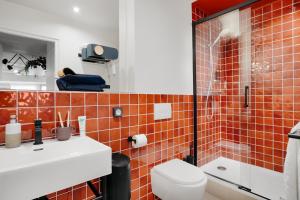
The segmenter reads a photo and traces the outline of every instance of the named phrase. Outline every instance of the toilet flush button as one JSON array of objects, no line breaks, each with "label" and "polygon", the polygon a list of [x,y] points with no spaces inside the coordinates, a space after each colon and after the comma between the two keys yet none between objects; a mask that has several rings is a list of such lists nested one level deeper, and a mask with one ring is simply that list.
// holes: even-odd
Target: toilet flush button
[{"label": "toilet flush button", "polygon": [[168,119],[172,118],[172,108],[171,103],[162,103],[158,104],[154,104],[154,120],[157,120]]}]

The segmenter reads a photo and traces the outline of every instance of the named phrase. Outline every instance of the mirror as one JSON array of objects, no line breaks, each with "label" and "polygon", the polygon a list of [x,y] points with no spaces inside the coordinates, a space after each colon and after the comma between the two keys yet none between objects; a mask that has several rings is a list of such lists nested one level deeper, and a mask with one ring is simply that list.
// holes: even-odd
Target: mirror
[{"label": "mirror", "polygon": [[53,0],[49,1],[31,0],[0,0],[0,89],[41,90],[57,90],[56,81],[58,78],[58,72],[64,68],[70,68],[77,74],[100,75],[106,82],[106,84],[111,86],[111,90],[117,90],[117,84],[115,84],[117,77],[118,65],[117,61],[99,63],[83,62],[78,55],[89,44],[97,44],[118,49],[119,31],[119,15],[118,0],[90,0],[86,1],[72,0]]}]

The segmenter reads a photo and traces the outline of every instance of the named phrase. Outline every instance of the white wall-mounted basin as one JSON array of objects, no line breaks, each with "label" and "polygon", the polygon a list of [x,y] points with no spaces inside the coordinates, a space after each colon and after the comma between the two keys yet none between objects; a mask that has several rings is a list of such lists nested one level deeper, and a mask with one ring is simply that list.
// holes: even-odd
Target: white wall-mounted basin
[{"label": "white wall-mounted basin", "polygon": [[27,143],[18,148],[12,149],[8,149],[4,147],[0,147],[0,200],[29,200],[43,196],[93,179],[107,175],[111,173],[111,162],[112,153],[111,148],[100,143],[88,137],[72,137],[70,140],[61,142],[56,140],[44,140],[44,144],[35,146],[33,143]]}]

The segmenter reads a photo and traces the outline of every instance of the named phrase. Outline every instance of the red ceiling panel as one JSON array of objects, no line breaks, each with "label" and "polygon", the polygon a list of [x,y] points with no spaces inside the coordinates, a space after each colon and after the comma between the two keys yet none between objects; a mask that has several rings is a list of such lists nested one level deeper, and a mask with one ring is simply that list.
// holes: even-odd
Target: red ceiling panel
[{"label": "red ceiling panel", "polygon": [[196,7],[197,8],[201,10],[208,15],[214,14],[218,12],[226,9],[241,3],[246,1],[244,0],[198,0],[193,3],[193,11]]}]

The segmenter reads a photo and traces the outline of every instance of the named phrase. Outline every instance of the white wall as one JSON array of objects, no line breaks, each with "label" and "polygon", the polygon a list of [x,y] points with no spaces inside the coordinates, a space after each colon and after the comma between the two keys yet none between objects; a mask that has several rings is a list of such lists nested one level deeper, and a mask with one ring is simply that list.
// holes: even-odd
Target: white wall
[{"label": "white wall", "polygon": [[120,92],[135,92],[135,67],[134,69],[135,63],[135,39],[136,41],[135,34],[135,0],[119,0],[119,53],[120,51],[119,60],[119,71],[120,75],[119,78],[120,88]]},{"label": "white wall", "polygon": [[[106,67],[102,65],[85,63],[81,62],[77,55],[80,48],[83,44],[93,42],[115,47],[120,48],[120,69],[117,67],[120,72],[117,76],[110,76],[111,82],[109,82],[113,87],[112,91],[118,91],[119,85],[122,92],[155,93],[180,94],[192,94],[192,36],[191,13],[191,5],[190,1],[184,0],[120,0],[120,14],[119,19],[120,37],[117,33],[110,30],[94,30],[89,27],[80,26],[64,19],[41,12],[25,7],[0,0],[0,29],[6,29],[39,36],[55,39],[59,40],[58,55],[58,64],[55,71],[60,68],[69,67],[73,68],[78,73],[96,73],[102,75],[108,82],[109,78]],[[120,46],[117,44],[120,39]]]},{"label": "white wall", "polygon": [[55,66],[55,72],[59,69],[66,67],[69,67],[73,69],[78,73],[84,73],[99,74],[113,86],[112,90],[114,91],[118,90],[117,76],[115,77],[111,77],[111,82],[109,82],[108,74],[105,65],[92,64],[81,62],[80,58],[77,56],[81,47],[85,44],[90,43],[97,43],[118,48],[118,33],[114,30],[95,30],[91,28],[80,25],[62,18],[45,13],[26,7],[0,0],[0,30],[16,31],[22,33],[30,34],[51,39],[58,40],[58,59],[57,66]]},{"label": "white wall", "polygon": [[192,94],[193,90],[192,44],[192,29],[191,2],[186,0],[135,0],[135,63],[134,72],[135,76],[134,83],[134,91],[142,93],[156,93],[179,94]]}]

